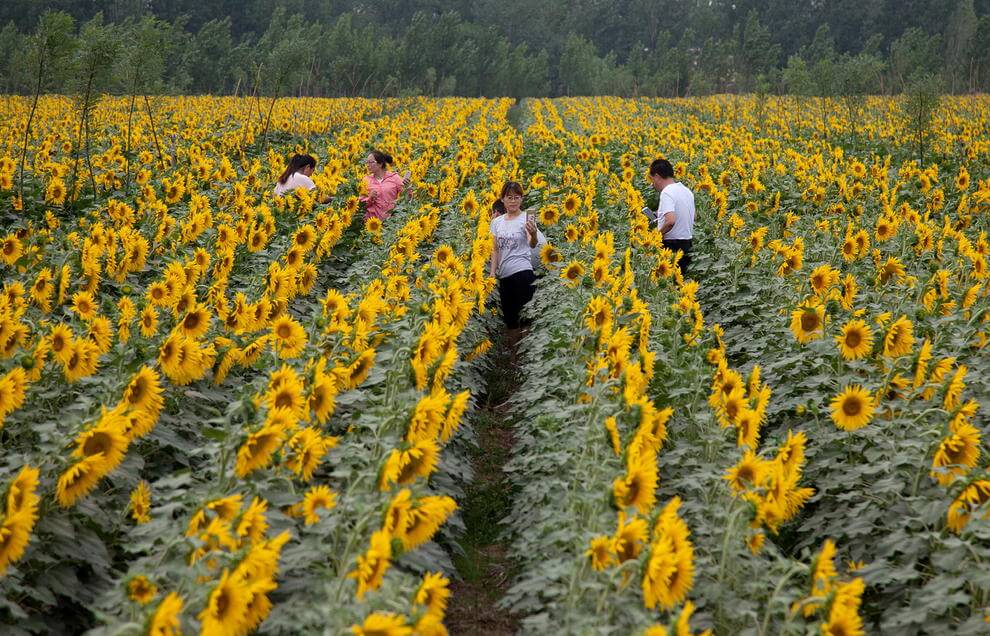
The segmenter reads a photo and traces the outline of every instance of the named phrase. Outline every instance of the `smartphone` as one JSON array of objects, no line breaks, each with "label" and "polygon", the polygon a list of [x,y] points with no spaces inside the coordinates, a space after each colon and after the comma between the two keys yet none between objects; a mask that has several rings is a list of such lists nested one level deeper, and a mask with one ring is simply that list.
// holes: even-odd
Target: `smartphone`
[{"label": "smartphone", "polygon": [[532,208],[527,208],[526,211],[526,221],[527,223],[532,222],[536,223],[535,222],[535,217],[534,212]]},{"label": "smartphone", "polygon": [[410,179],[411,173],[409,170],[405,170],[402,174],[402,177],[404,181],[408,181]]}]

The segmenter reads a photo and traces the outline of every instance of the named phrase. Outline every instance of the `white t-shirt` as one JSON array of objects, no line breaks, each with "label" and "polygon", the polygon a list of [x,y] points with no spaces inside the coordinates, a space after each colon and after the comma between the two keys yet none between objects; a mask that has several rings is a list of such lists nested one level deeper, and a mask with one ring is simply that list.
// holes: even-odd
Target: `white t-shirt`
[{"label": "white t-shirt", "polygon": [[316,189],[316,185],[311,178],[299,172],[295,172],[289,177],[284,184],[276,182],[275,191],[275,195],[281,196],[298,188],[303,188],[307,190],[311,190]]},{"label": "white t-shirt", "polygon": [[541,248],[547,241],[541,231],[537,228],[537,244],[536,248],[530,248],[525,231],[526,213],[520,213],[514,219],[505,214],[492,219],[490,227],[498,253],[496,277],[501,279],[524,270],[534,270],[539,262],[539,256]]},{"label": "white t-shirt", "polygon": [[658,210],[658,227],[663,226],[666,212],[672,212],[676,215],[673,227],[664,236],[664,240],[681,240],[693,238],[693,228],[695,217],[695,208],[694,195],[689,189],[678,181],[663,188],[660,194]]}]

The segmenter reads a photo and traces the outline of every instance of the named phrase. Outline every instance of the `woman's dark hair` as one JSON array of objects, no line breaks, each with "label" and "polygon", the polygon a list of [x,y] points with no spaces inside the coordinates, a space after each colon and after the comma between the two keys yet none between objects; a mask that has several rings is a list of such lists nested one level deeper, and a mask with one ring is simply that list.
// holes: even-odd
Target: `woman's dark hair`
[{"label": "woman's dark hair", "polygon": [[672,165],[667,159],[656,159],[650,164],[649,175],[658,175],[664,178],[674,178],[674,170]]},{"label": "woman's dark hair", "polygon": [[520,197],[524,196],[523,188],[519,182],[513,181],[507,181],[504,185],[499,196],[499,200],[503,199],[506,195],[510,193],[519,195]]},{"label": "woman's dark hair", "polygon": [[311,167],[315,168],[317,161],[312,155],[295,154],[289,161],[285,170],[278,179],[278,183],[284,185],[292,175],[306,167]]},{"label": "woman's dark hair", "polygon": [[504,204],[500,199],[496,199],[492,206],[492,218],[500,216],[506,213],[506,209]]},{"label": "woman's dark hair", "polygon": [[370,154],[371,154],[376,162],[383,167],[385,167],[390,164],[394,164],[394,160],[392,156],[379,150],[372,150]]}]

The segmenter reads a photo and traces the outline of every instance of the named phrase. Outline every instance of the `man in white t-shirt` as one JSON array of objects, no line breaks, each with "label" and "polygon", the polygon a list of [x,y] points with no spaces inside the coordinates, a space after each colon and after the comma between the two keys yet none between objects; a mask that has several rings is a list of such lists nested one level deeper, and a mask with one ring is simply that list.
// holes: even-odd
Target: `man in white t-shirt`
[{"label": "man in white t-shirt", "polygon": [[695,215],[695,207],[694,196],[690,189],[674,179],[673,165],[667,159],[656,159],[650,166],[649,174],[652,185],[660,194],[657,212],[657,224],[663,238],[663,245],[670,250],[681,253],[679,264],[682,275],[686,276],[690,261]]}]

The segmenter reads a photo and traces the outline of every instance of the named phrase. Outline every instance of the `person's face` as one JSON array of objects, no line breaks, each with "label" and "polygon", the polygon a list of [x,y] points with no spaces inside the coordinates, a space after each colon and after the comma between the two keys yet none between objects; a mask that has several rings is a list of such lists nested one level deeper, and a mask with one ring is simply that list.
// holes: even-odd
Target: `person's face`
[{"label": "person's face", "polygon": [[311,177],[314,171],[314,166],[310,165],[306,165],[300,172],[303,174],[308,177]]},{"label": "person's face", "polygon": [[657,174],[650,174],[649,177],[650,181],[654,188],[658,191],[662,189],[662,185],[663,177]]},{"label": "person's face", "polygon": [[519,211],[522,203],[522,196],[512,192],[508,193],[502,197],[502,201],[505,206],[507,213],[515,213]]},{"label": "person's face", "polygon": [[369,173],[376,174],[382,170],[382,166],[377,162],[373,154],[369,154],[365,159],[365,163]]}]

